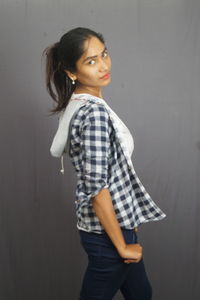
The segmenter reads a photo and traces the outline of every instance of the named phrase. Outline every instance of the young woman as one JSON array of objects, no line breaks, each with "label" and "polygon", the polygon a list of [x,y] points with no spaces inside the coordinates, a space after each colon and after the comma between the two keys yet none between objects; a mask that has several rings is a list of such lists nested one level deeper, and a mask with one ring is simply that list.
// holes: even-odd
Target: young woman
[{"label": "young woman", "polygon": [[153,201],[136,174],[131,159],[134,146],[133,138],[127,127],[106,102],[102,95],[102,88],[111,82],[111,61],[103,35],[87,28],[78,27],[69,31],[61,37],[60,41],[48,47],[43,51],[46,55],[46,81],[47,89],[51,96],[55,100],[57,105],[51,112],[60,114],[58,129],[54,137],[50,150],[52,155],[61,158],[62,168],[60,172],[64,173],[63,160],[63,154],[68,153],[77,174],[76,204],[77,225],[81,243],[88,256],[88,265],[84,276],[80,293],[80,299],[85,300],[97,299],[102,300],[111,300],[119,289],[126,300],[150,300],[152,296],[152,288],[145,270],[141,246],[138,242],[137,227],[143,223],[161,220],[166,216],[162,211]]}]

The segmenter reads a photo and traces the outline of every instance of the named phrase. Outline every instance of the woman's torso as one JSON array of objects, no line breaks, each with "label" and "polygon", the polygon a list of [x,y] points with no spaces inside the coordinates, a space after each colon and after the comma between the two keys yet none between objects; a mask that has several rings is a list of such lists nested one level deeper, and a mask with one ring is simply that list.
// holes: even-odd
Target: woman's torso
[{"label": "woman's torso", "polygon": [[117,115],[105,102],[105,100],[86,94],[77,94],[72,96],[71,101],[85,98],[88,100],[85,105],[81,106],[74,116],[71,125],[69,155],[77,174],[76,199],[76,212],[78,221],[77,224],[78,229],[100,233],[104,231],[94,211],[91,200],[92,188],[101,189],[100,179],[96,178],[95,187],[86,188],[83,171],[83,160],[81,149],[81,133],[80,129],[84,124],[84,120],[89,114],[92,107],[94,112],[99,110],[101,105],[101,112],[108,116],[110,147],[108,147],[109,154],[107,186],[111,195],[114,209],[119,223],[122,228],[132,229],[145,222],[159,220],[166,216],[153,201],[145,189],[138,177],[131,163],[131,156],[134,149],[134,140],[128,128]]}]

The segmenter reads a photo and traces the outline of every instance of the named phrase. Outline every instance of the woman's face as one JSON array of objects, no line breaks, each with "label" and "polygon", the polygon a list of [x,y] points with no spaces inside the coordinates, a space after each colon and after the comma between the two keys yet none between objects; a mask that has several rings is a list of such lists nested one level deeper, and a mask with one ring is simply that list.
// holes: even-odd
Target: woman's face
[{"label": "woman's face", "polygon": [[96,37],[92,36],[92,37],[85,41],[84,48],[85,50],[83,54],[76,63],[77,71],[76,73],[73,73],[73,78],[71,75],[70,77],[76,80],[76,87],[80,89],[94,89],[98,90],[100,87],[108,85],[111,82],[110,73],[107,77],[101,78],[105,75],[111,71],[111,60],[105,45]]}]

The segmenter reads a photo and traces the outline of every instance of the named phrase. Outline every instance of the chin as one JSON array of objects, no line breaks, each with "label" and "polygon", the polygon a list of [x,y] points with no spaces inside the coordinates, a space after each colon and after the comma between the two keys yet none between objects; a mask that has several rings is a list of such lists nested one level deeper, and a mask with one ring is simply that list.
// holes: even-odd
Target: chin
[{"label": "chin", "polygon": [[100,86],[106,86],[110,84],[111,80],[109,77],[109,80],[108,80],[101,84],[103,85]]}]

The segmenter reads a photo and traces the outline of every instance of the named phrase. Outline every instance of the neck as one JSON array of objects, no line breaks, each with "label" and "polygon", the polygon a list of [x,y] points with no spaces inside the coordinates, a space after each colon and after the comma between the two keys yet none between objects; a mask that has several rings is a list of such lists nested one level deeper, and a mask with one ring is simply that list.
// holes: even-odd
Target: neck
[{"label": "neck", "polygon": [[96,89],[98,88],[86,87],[76,87],[74,91],[75,94],[84,93],[90,94],[97,97],[102,98],[103,98],[102,95],[101,90],[100,88]]}]

